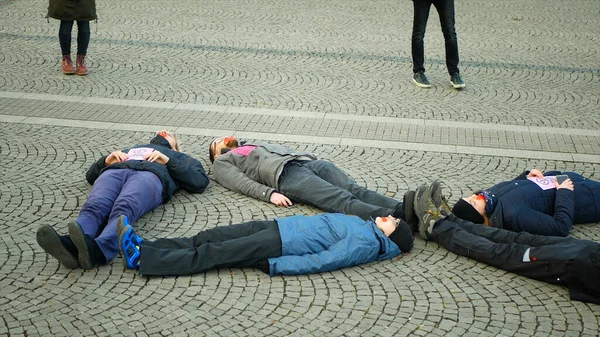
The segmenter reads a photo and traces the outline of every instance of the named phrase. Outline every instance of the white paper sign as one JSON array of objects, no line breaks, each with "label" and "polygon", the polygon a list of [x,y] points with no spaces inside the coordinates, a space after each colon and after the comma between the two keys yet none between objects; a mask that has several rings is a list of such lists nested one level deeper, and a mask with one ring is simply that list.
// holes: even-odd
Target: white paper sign
[{"label": "white paper sign", "polygon": [[527,178],[527,179],[532,181],[538,185],[538,186],[544,190],[546,190],[556,188],[556,177],[554,176],[547,176],[543,178],[531,177]]},{"label": "white paper sign", "polygon": [[142,147],[143,148],[138,148],[130,149],[127,154],[128,155],[128,159],[126,160],[145,160],[143,156],[154,151],[154,150],[155,149]]}]

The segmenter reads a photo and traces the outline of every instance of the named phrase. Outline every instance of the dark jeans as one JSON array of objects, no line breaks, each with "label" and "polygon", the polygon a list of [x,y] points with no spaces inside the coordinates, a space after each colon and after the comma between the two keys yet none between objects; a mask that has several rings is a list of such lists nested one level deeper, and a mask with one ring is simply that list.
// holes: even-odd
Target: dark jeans
[{"label": "dark jeans", "polygon": [[282,246],[277,221],[251,221],[235,225],[217,227],[203,231],[192,237],[186,238],[160,239],[152,242],[146,241],[142,244],[139,270],[141,275],[149,275],[178,276],[195,274],[218,268],[231,268],[258,267],[268,272],[267,258],[282,256]]},{"label": "dark jeans", "polygon": [[310,204],[323,209],[328,212],[333,212],[356,215],[366,220],[380,216],[392,215],[394,211],[401,203],[393,199],[359,185],[344,172],[328,161],[322,160],[314,160],[312,161],[295,161],[287,164],[279,179],[279,191],[295,202]]},{"label": "dark jeans", "polygon": [[459,61],[458,44],[455,29],[455,19],[454,0],[413,0],[414,6],[414,13],[412,37],[412,49],[413,71],[414,73],[425,71],[424,64],[424,39],[426,27],[432,3],[438,12],[445,43],[446,63],[449,75],[459,71],[458,65]]},{"label": "dark jeans", "polygon": [[128,169],[110,169],[102,173],[95,182],[86,202],[83,206],[77,219],[85,234],[94,239],[102,251],[107,262],[113,259],[119,251],[119,247],[116,226],[118,217],[125,214],[128,218],[131,225],[143,215],[157,207],[162,203],[162,195],[163,187],[161,181],[154,173],[147,171],[139,171]]},{"label": "dark jeans", "polygon": [[[450,251],[459,255],[466,256],[504,270],[516,273],[520,275],[550,283],[564,285],[568,285],[571,277],[571,266],[590,242],[571,238],[535,235],[524,232],[519,233],[496,228],[479,225],[460,219],[452,214],[445,219],[436,223],[431,238]],[[524,256],[528,249],[529,262],[524,262]]]},{"label": "dark jeans", "polygon": [[[61,20],[60,24],[59,33],[59,39],[62,55],[67,55],[71,54],[71,40],[72,36],[71,34],[74,21]],[[86,55],[90,39],[91,34],[89,21],[77,21],[78,32],[77,37],[77,54]]]}]

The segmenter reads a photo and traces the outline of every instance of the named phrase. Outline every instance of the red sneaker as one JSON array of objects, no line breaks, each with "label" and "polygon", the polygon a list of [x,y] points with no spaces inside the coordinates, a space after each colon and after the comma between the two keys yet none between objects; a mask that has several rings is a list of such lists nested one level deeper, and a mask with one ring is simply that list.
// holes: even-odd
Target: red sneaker
[{"label": "red sneaker", "polygon": [[62,70],[64,74],[70,75],[75,73],[75,72],[71,58],[71,56],[69,55],[63,55],[62,62]]},{"label": "red sneaker", "polygon": [[81,76],[86,75],[87,75],[88,71],[86,65],[85,59],[85,55],[78,54],[77,57],[76,61],[77,75]]}]

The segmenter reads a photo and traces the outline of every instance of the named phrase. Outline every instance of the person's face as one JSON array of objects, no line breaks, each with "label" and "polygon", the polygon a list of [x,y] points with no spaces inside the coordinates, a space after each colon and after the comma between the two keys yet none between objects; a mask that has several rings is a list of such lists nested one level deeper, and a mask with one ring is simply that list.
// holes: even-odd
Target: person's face
[{"label": "person's face", "polygon": [[171,147],[174,151],[178,151],[177,142],[173,133],[165,130],[160,130],[162,131],[157,131],[157,134],[161,136],[166,139],[169,143]]},{"label": "person's face", "polygon": [[228,136],[230,137],[220,137],[213,140],[210,145],[210,151],[213,155],[214,160],[215,159],[221,155],[221,150],[225,148],[235,148],[237,143],[237,142],[233,136]]},{"label": "person's face", "polygon": [[378,217],[374,220],[378,228],[383,231],[388,238],[391,234],[396,228],[400,222],[400,220],[395,218],[390,215],[391,216],[383,217]]},{"label": "person's face", "polygon": [[484,216],[486,203],[484,199],[479,198],[478,195],[472,194],[471,196],[463,198],[463,200],[464,200],[474,207],[482,216],[483,214]]}]

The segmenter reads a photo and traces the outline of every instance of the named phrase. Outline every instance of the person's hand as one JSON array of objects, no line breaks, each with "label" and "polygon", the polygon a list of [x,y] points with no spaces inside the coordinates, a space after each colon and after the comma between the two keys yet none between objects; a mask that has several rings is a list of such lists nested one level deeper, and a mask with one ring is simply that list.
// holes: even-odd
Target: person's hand
[{"label": "person's hand", "polygon": [[127,154],[119,150],[120,151],[115,151],[110,153],[105,160],[105,165],[108,166],[113,164],[116,163],[125,161],[128,158]]},{"label": "person's hand", "polygon": [[566,179],[566,180],[561,183],[563,184],[558,184],[558,182],[556,182],[556,186],[557,190],[560,189],[564,188],[574,191],[574,185],[571,179]]},{"label": "person's hand", "polygon": [[289,198],[282,194],[277,192],[273,192],[270,197],[270,202],[278,206],[282,206],[287,207],[292,206],[292,203]]},{"label": "person's hand", "polygon": [[544,176],[542,172],[534,168],[530,172],[527,176],[528,178],[535,177],[540,178],[540,179],[544,178]]},{"label": "person's hand", "polygon": [[169,161],[169,157],[168,157],[159,151],[156,150],[152,152],[144,155],[144,159],[151,162],[156,162],[160,164],[166,165]]}]

